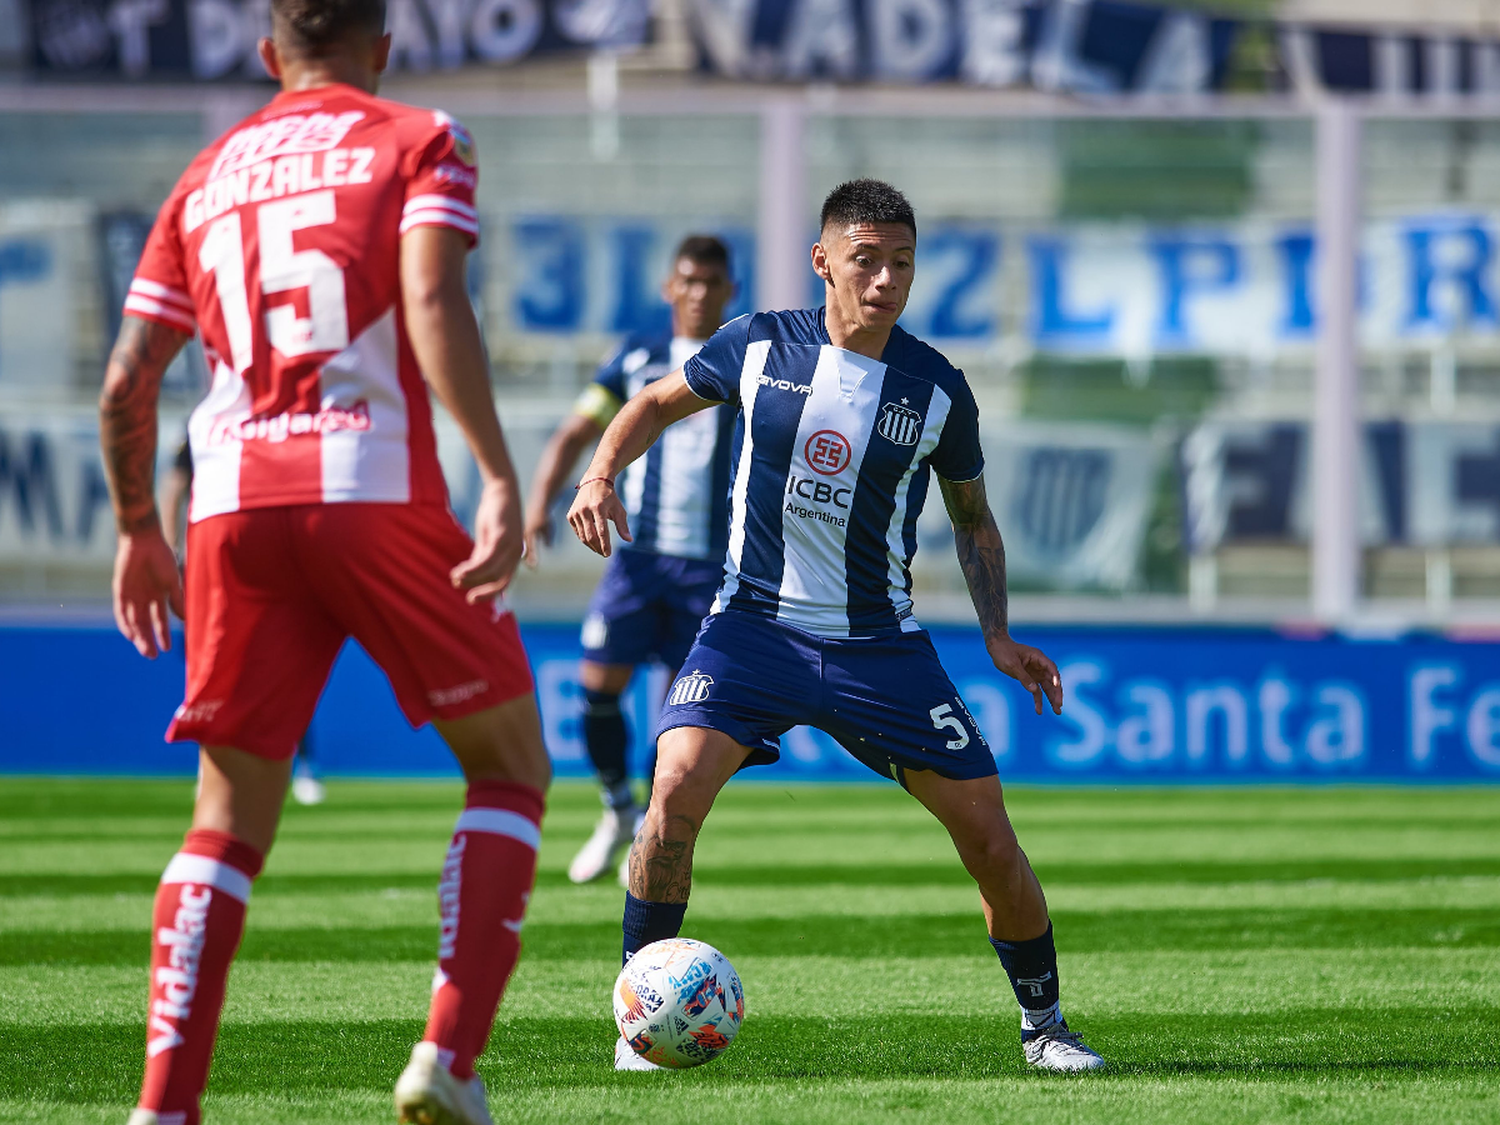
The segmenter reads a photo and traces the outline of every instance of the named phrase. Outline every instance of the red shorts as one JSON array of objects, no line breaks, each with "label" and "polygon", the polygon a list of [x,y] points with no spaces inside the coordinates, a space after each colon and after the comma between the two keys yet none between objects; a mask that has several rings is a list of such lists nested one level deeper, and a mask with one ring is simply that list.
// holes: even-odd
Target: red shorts
[{"label": "red shorts", "polygon": [[471,606],[448,579],[451,568],[469,557],[473,542],[445,508],[426,505],[345,503],[264,508],[215,516],[189,526],[186,573],[186,697],[167,733],[168,740],[232,747],[277,760],[291,756],[310,721],[337,654],[348,637],[355,638],[389,677],[402,710],[414,727],[433,719],[456,719],[532,692],[533,681],[514,617],[491,601]]}]

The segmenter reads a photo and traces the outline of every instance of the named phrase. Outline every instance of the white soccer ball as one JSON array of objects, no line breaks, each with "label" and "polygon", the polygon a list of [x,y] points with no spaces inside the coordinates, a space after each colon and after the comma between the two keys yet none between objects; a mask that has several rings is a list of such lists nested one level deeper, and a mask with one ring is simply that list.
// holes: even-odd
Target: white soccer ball
[{"label": "white soccer ball", "polygon": [[674,937],[642,947],[622,970],[613,989],[613,1009],[620,1033],[638,1055],[665,1068],[688,1068],[709,1062],[728,1048],[740,1028],[744,1013],[743,986],[734,968],[718,950],[701,941]]}]

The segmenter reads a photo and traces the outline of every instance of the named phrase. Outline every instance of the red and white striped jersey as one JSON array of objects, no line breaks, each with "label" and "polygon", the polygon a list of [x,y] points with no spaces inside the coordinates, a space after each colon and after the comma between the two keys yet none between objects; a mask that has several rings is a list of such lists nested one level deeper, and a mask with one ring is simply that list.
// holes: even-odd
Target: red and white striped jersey
[{"label": "red and white striped jersey", "polygon": [[192,415],[189,430],[195,473],[189,519],[267,506],[358,501],[445,504],[448,499],[436,452],[428,393],[404,329],[399,286],[399,237],[414,226],[432,224],[456,228],[478,242],[473,141],[457,122],[440,112],[407,107],[342,84],[282,94],[203,151],[186,170],[158,215],[126,300],[124,312],[201,335],[213,376],[211,390]]}]

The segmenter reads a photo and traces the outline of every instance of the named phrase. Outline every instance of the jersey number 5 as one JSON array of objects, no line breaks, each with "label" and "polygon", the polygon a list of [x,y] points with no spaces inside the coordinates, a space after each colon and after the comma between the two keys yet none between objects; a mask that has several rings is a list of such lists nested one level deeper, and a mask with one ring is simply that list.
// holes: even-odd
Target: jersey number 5
[{"label": "jersey number 5", "polygon": [[[302,289],[307,290],[309,316],[300,318],[293,304],[276,305],[265,310],[267,339],[276,351],[289,358],[311,353],[341,350],[350,344],[344,273],[328,255],[318,249],[295,250],[293,232],[331,224],[336,220],[335,192],[326,190],[265,203],[256,208],[260,262],[260,291],[264,296]],[[217,294],[231,348],[233,368],[238,375],[249,367],[253,358],[253,330],[249,308],[240,212],[231,211],[211,223],[198,254],[200,268],[214,274]]]},{"label": "jersey number 5", "polygon": [[930,716],[936,730],[950,730],[956,733],[957,737],[946,742],[947,749],[960,751],[970,743],[970,736],[963,724],[952,711],[952,704],[942,704],[931,709]]}]

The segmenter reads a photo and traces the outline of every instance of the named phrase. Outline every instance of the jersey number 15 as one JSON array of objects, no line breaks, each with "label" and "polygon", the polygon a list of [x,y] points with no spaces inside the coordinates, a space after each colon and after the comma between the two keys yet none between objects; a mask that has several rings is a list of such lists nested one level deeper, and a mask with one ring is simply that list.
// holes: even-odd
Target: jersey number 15
[{"label": "jersey number 15", "polygon": [[[260,263],[260,294],[269,295],[307,289],[309,316],[300,318],[292,303],[267,308],[265,322],[269,344],[284,357],[341,350],[350,344],[344,273],[322,250],[294,250],[293,232],[331,224],[336,220],[335,192],[326,190],[260,204],[256,209]],[[237,375],[250,367],[253,356],[253,332],[248,301],[243,236],[239,211],[231,211],[215,220],[206,233],[198,254],[200,268],[215,275],[215,286],[230,345],[232,366]]]}]

